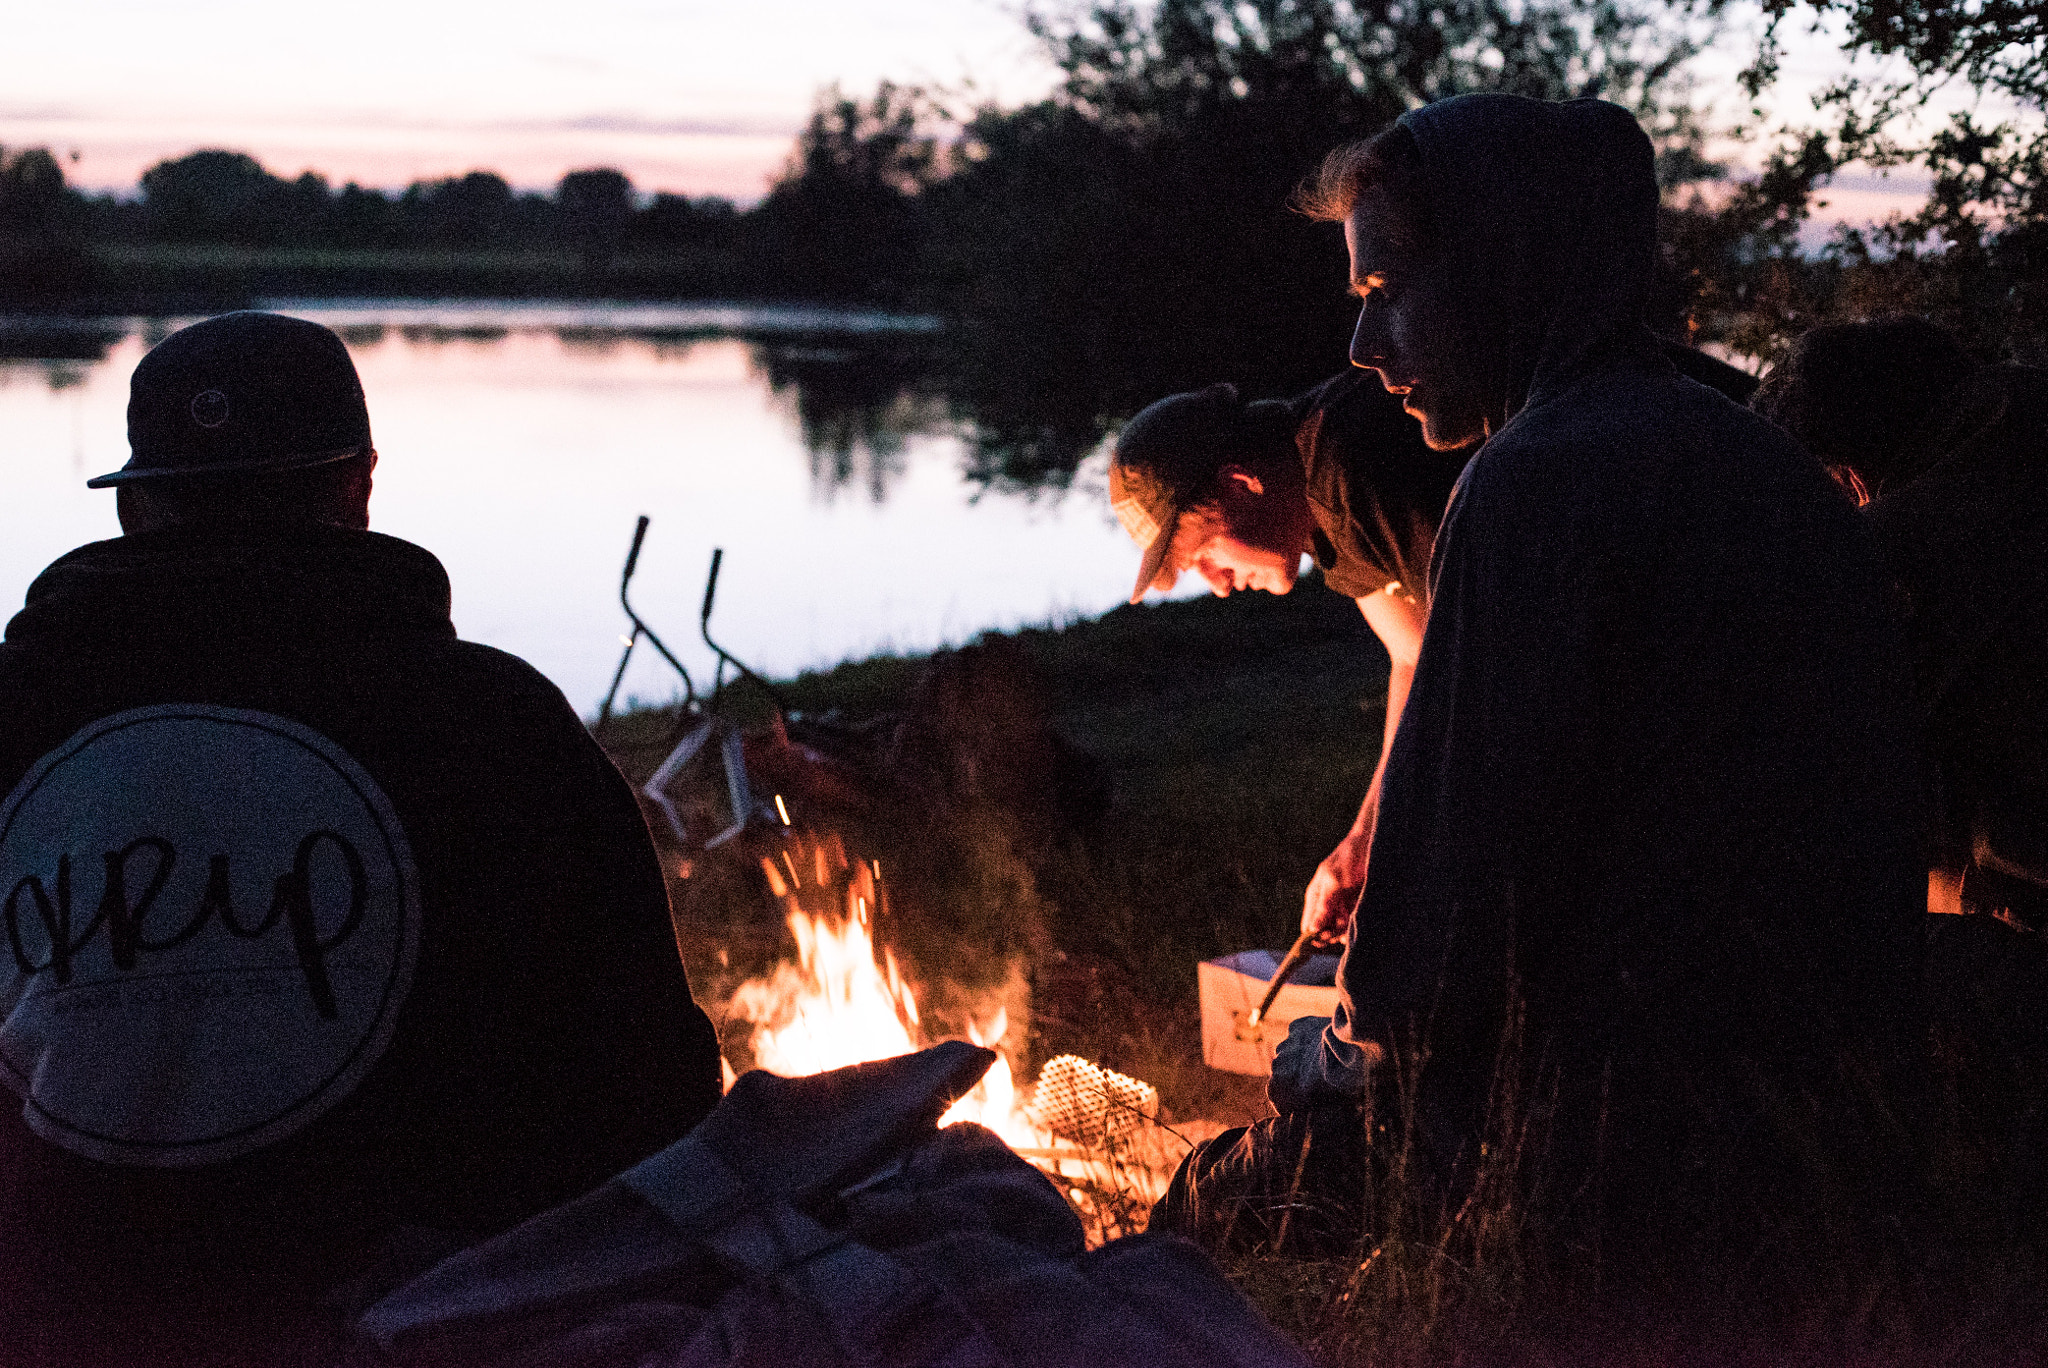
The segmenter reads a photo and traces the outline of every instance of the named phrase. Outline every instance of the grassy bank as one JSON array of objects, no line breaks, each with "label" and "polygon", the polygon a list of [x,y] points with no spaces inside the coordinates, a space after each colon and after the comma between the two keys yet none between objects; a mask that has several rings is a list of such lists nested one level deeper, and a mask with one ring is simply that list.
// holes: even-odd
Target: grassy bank
[{"label": "grassy bank", "polygon": [[[1058,824],[1031,850],[1019,850],[1014,822],[1002,816],[949,814],[936,843],[953,847],[944,928],[903,927],[908,959],[958,971],[959,957],[977,943],[1030,941],[1035,958],[1038,1056],[1069,1048],[1159,1084],[1179,1115],[1242,1110],[1260,1091],[1201,1067],[1194,967],[1205,958],[1256,946],[1281,947],[1293,939],[1306,881],[1352,819],[1376,761],[1385,699],[1387,660],[1351,602],[1310,581],[1285,598],[1253,594],[1126,607],[1064,628],[1023,630],[998,639],[1006,664],[1060,735],[1094,759],[1108,801],[1082,819]],[[860,732],[918,714],[928,659],[890,656],[848,663],[779,684],[795,714]],[[619,719],[606,740],[630,775],[645,776],[662,757],[671,714],[648,710]],[[709,982],[736,973],[727,944],[727,962],[691,966]],[[678,887],[679,901],[697,901],[698,889]]]},{"label": "grassy bank", "polygon": [[[1281,600],[1255,594],[1117,609],[1097,620],[991,638],[969,652],[862,660],[779,683],[795,716],[849,738],[850,774],[871,779],[880,799],[835,825],[864,856],[880,851],[910,910],[878,925],[918,980],[995,980],[994,970],[1021,954],[1030,971],[1029,1063],[1069,1050],[1157,1084],[1172,1115],[1241,1122],[1263,1112],[1263,1084],[1202,1067],[1194,966],[1213,955],[1291,940],[1306,879],[1349,822],[1378,757],[1387,663],[1350,602],[1310,584]],[[1497,1093],[1467,1202],[1452,1211],[1409,1175],[1414,1117],[1389,1116],[1348,1178],[1357,1205],[1334,1248],[1282,1255],[1255,1240],[1225,1251],[1227,1272],[1275,1324],[1327,1365],[1543,1364],[2023,1362],[2048,1336],[2034,1149],[2014,1144],[2048,1108],[2035,1052],[2003,1073],[1938,1053],[1925,1115],[1914,1123],[1931,1181],[1886,1237],[1792,1264],[1719,1269],[1742,1297],[1779,1282],[1814,1292],[1789,1310],[1722,1298],[1715,1281],[1687,1285],[1698,1295],[1643,1302],[1639,1320],[1611,1324],[1582,1314],[1592,1256],[1559,1260],[1524,1201],[1525,1178],[1548,1165],[1540,1094]],[[933,768],[930,718],[974,765],[996,760],[1032,727],[1007,725],[1002,714],[1043,720],[1094,759],[1108,796],[1081,816],[1035,826],[1029,802],[977,806],[950,798],[945,783],[893,788],[889,768]],[[748,855],[719,875],[708,858],[673,885],[693,979],[708,1000],[790,947]],[[674,716],[649,710],[625,716],[605,738],[630,775],[642,778],[663,756]],[[1811,1184],[1809,1207],[1852,1231],[1864,1207],[1842,1185]],[[967,659],[1009,687],[960,689]],[[1984,1077],[2007,1080],[1974,1104],[1958,1089]],[[1521,1079],[1523,1059],[1508,1045],[1501,1078]],[[927,1018],[944,1035],[942,1001]],[[1970,959],[1971,984],[1989,971]]]}]

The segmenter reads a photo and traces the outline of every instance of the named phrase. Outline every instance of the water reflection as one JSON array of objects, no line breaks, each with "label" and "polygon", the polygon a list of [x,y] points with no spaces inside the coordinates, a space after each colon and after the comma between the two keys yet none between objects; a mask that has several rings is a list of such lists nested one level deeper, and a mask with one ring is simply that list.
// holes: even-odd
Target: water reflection
[{"label": "water reflection", "polygon": [[[362,372],[380,453],[373,525],[431,548],[449,566],[462,634],[531,659],[587,711],[602,696],[617,655],[617,571],[638,514],[655,519],[635,595],[666,639],[687,644],[712,547],[726,549],[720,616],[735,653],[775,675],[885,649],[923,650],[993,628],[1101,612],[1119,602],[1135,556],[1098,498],[1026,499],[1016,472],[1038,459],[1052,475],[1036,487],[1064,488],[1086,447],[1093,401],[1076,402],[1077,426],[1044,425],[1026,434],[984,432],[947,385],[952,341],[926,320],[713,306],[454,306],[363,304],[289,306],[340,330]],[[0,617],[10,612],[35,572],[66,549],[116,532],[112,498],[83,489],[84,478],[124,463],[126,385],[136,359],[180,321],[133,319],[39,332],[0,321],[0,478]],[[625,693],[666,699],[673,683],[651,664],[628,675]]]},{"label": "water reflection", "polygon": [[840,488],[857,485],[879,504],[905,469],[905,449],[910,438],[947,432],[950,416],[933,387],[937,346],[927,338],[890,339],[815,337],[755,342],[752,352],[754,369],[793,413],[809,455],[813,484],[827,497]]},{"label": "water reflection", "polygon": [[[964,443],[963,476],[979,490],[1029,494],[1063,491],[1113,426],[1103,376],[1071,365],[1074,338],[1045,337],[1027,341],[942,334],[937,322],[923,317],[783,306],[750,309],[724,305],[629,305],[283,301],[273,307],[321,318],[356,352],[378,349],[393,333],[415,348],[501,343],[518,333],[550,332],[568,352],[602,361],[628,346],[678,361],[707,339],[745,340],[754,372],[786,406],[803,440],[817,493],[828,499],[851,488],[880,503],[904,473],[907,444],[914,438],[950,434]],[[139,337],[146,350],[184,320],[151,318],[114,321],[0,317],[0,361],[30,360],[53,390],[80,383],[81,373],[64,362],[101,362],[124,337]],[[1128,390],[1134,366],[1129,359],[1109,368]]]}]

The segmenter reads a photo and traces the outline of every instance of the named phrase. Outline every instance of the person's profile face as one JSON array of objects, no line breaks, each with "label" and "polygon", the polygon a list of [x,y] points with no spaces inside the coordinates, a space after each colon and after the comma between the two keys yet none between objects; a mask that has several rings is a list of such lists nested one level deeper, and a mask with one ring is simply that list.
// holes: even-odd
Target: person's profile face
[{"label": "person's profile face", "polygon": [[1406,231],[1406,222],[1381,187],[1369,187],[1343,224],[1351,269],[1351,290],[1362,302],[1350,352],[1352,364],[1377,371],[1387,391],[1402,396],[1404,410],[1421,421],[1425,440],[1432,449],[1447,451],[1465,446],[1485,436],[1485,386],[1477,364],[1478,354],[1442,254],[1429,252]]},{"label": "person's profile face", "polygon": [[1176,572],[1192,570],[1201,576],[1215,594],[1222,597],[1239,590],[1255,590],[1286,595],[1297,581],[1302,553],[1298,531],[1291,527],[1280,498],[1268,493],[1255,476],[1231,466],[1218,476],[1218,509],[1193,526],[1194,535],[1176,542],[1170,563]]},{"label": "person's profile face", "polygon": [[1186,567],[1199,574],[1217,596],[1227,596],[1236,590],[1258,590],[1278,594],[1289,593],[1298,577],[1300,552],[1284,553],[1233,536],[1223,529],[1214,533],[1198,545],[1190,556]]}]

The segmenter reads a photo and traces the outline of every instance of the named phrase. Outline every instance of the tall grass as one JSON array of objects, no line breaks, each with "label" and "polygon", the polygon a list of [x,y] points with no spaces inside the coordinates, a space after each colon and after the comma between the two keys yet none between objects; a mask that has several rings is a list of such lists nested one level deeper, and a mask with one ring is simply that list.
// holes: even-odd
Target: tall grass
[{"label": "tall grass", "polygon": [[[1266,1112],[1262,1082],[1210,1071],[1201,1064],[1194,966],[1205,957],[1291,940],[1307,878],[1350,821],[1377,757],[1386,664],[1352,605],[1307,585],[1283,600],[1256,595],[1119,610],[1099,620],[1005,638],[1004,672],[1033,676],[1044,721],[1101,761],[1111,799],[1084,822],[1016,812],[995,780],[966,782],[1023,731],[956,711],[948,727],[985,736],[921,751],[899,729],[942,703],[924,689],[927,661],[888,657],[803,676],[781,686],[805,719],[836,727],[882,797],[838,816],[849,841],[881,856],[895,892],[884,933],[915,980],[994,983],[1020,965],[1032,984],[1024,1070],[1071,1051],[1159,1086],[1169,1115],[1247,1124]],[[1341,1209],[1321,1211],[1318,1242],[1262,1219],[1213,1237],[1231,1276],[1275,1324],[1326,1365],[1738,1363],[2033,1363],[2048,1345],[2048,997],[2034,1020],[1987,1041],[1961,992],[1944,1028],[1954,1038],[1922,1108],[1886,1122],[1914,1145],[1925,1187],[1903,1203],[1885,1251],[1860,1247],[1874,1195],[1856,1149],[1874,1145],[1838,1115],[1851,1084],[1773,1103],[1770,1124],[1813,1204],[1788,1229],[1738,1230],[1729,1264],[1695,1258],[1690,1276],[1655,1282],[1559,1223],[1572,1192],[1600,1173],[1558,1129],[1557,1077],[1512,1010],[1484,1104],[1483,1145],[1450,1161],[1421,1145],[1417,1102],[1432,1062],[1425,1035],[1407,1043],[1377,1113],[1331,1161],[1346,1167],[1333,1180],[1296,1154],[1301,1185],[1281,1194],[1280,1211],[1303,1207],[1311,1176]],[[704,861],[674,889],[693,980],[711,992],[786,953],[779,921],[744,861]],[[652,769],[672,719],[646,711],[622,718],[606,740],[630,772]],[[1110,1163],[1083,1196],[1109,1234],[1136,1226],[1143,1205]],[[892,788],[885,771],[916,754],[930,784]]]}]

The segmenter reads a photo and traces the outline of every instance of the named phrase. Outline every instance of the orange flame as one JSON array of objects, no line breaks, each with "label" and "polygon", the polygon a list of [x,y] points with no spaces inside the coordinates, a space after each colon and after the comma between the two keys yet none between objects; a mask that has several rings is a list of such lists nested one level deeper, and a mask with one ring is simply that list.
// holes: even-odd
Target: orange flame
[{"label": "orange flame", "polygon": [[[761,861],[770,889],[786,904],[786,922],[796,945],[796,961],[778,963],[768,975],[741,983],[728,1004],[730,1015],[753,1024],[750,1047],[756,1066],[787,1076],[799,1076],[912,1052],[930,1043],[920,1023],[917,1000],[890,950],[874,943],[872,920],[880,868],[870,861],[849,861],[837,836],[828,836],[804,852]],[[1054,1179],[1073,1202],[1097,1240],[1143,1227],[1142,1212],[1162,1191],[1182,1148],[1164,1134],[1133,1135],[1131,1125],[1092,1126],[1094,1144],[1054,1132],[1034,1111],[1028,1088],[1020,1088],[1001,1048],[1010,1024],[1001,1004],[990,1004],[991,1011],[966,1029],[974,1043],[997,1050],[997,1060],[980,1082],[943,1115],[941,1126],[970,1121],[988,1128]],[[1112,1079],[1127,1092],[1098,1099],[1097,1110],[1110,1105],[1156,1109],[1157,1094],[1147,1086],[1066,1055],[1047,1068],[1091,1079],[1097,1093]],[[843,913],[806,911],[801,895],[823,893],[844,873]],[[1150,1102],[1127,1103],[1130,1088],[1149,1095]],[[1104,1205],[1105,1194],[1118,1210],[1112,1216]]]}]

